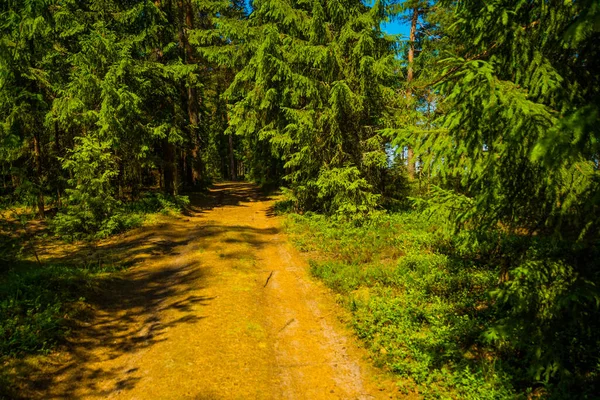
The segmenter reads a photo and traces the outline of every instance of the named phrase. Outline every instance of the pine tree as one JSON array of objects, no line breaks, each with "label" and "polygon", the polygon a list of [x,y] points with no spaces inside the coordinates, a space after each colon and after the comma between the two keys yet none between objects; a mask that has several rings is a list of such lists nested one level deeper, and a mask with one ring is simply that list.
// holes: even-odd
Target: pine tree
[{"label": "pine tree", "polygon": [[20,190],[26,191],[22,195],[35,200],[39,216],[43,218],[45,214],[45,197],[48,175],[46,171],[49,138],[44,127],[45,116],[54,95],[54,79],[57,72],[57,61],[61,56],[60,52],[61,46],[56,42],[55,25],[55,12],[42,1],[29,1],[21,5],[9,0],[0,6],[0,33],[3,39],[0,45],[0,66],[2,72],[0,90],[0,117],[2,121],[2,143],[13,148],[13,152],[7,152],[8,161],[12,166],[11,173]]},{"label": "pine tree", "polygon": [[[345,4],[320,2],[302,3],[268,0],[256,1],[246,29],[252,39],[244,43],[250,56],[245,66],[236,76],[225,95],[233,105],[229,129],[244,138],[255,151],[251,167],[255,175],[276,177],[285,171],[285,178],[292,187],[299,208],[352,213],[372,209],[378,200],[374,192],[387,161],[383,140],[376,131],[385,124],[384,117],[392,104],[396,65],[393,49],[394,43],[381,32],[380,24],[385,16],[384,6],[378,2],[370,8],[357,1]],[[285,165],[279,165],[277,159],[283,160]]]},{"label": "pine tree", "polygon": [[384,131],[384,136],[392,138],[392,143],[401,161],[405,164],[408,175],[412,178],[416,177],[417,165],[422,166],[418,169],[420,178],[423,170],[419,152],[413,152],[434,128],[434,114],[441,112],[439,101],[439,92],[432,88],[432,83],[435,79],[436,64],[444,49],[446,40],[444,28],[445,24],[444,16],[447,12],[447,8],[439,7],[435,1],[416,1],[405,1],[399,4],[393,11],[392,18],[402,20],[409,29],[409,36],[405,38],[400,38],[402,59],[404,60],[403,71],[404,82],[398,86],[399,108],[395,116],[396,126]]},{"label": "pine tree", "polygon": [[442,60],[436,87],[443,101],[438,105],[446,110],[436,122],[438,129],[415,148],[425,167],[443,183],[433,200],[435,207],[450,210],[459,226],[470,230],[467,247],[482,241],[491,246],[493,232],[502,232],[497,237],[510,237],[514,246],[503,257],[500,288],[493,294],[495,301],[503,307],[507,316],[488,331],[488,338],[500,344],[509,343],[520,352],[534,379],[547,382],[580,379],[593,369],[600,343],[592,333],[597,329],[599,275],[596,260],[600,227],[598,218],[600,191],[598,170],[599,106],[600,8],[596,2],[584,2],[472,1],[455,2],[441,1],[441,5],[454,12],[454,23],[445,26],[445,34],[451,42]]}]

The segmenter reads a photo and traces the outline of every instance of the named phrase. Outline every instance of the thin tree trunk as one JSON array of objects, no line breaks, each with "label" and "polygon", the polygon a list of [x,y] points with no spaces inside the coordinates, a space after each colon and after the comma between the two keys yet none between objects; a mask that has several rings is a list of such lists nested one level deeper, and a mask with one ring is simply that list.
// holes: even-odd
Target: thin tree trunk
[{"label": "thin tree trunk", "polygon": [[416,32],[419,14],[419,9],[415,7],[413,10],[413,14],[411,18],[411,24],[409,36],[408,66],[407,77],[407,81],[408,85],[407,90],[407,95],[410,96],[412,95],[412,91],[411,84],[413,80],[413,71],[414,57],[416,36]]},{"label": "thin tree trunk", "polygon": [[[201,158],[200,143],[198,132],[199,116],[199,100],[196,88],[190,83],[187,89],[187,102],[190,138],[192,143],[192,147],[190,151],[191,161],[191,183],[194,187],[201,182],[203,173],[203,167]],[[194,29],[194,14],[192,4],[190,0],[182,0],[181,5],[183,14],[182,23],[180,34],[180,41],[184,49],[184,64],[194,64],[193,49],[188,40],[186,29]]]},{"label": "thin tree trunk", "polygon": [[41,148],[39,134],[35,133],[33,138],[34,150],[34,154],[37,177],[38,187],[38,196],[37,200],[38,214],[41,219],[45,218],[45,211],[44,198],[42,186],[42,175],[43,171],[42,169],[41,152]]},{"label": "thin tree trunk", "polygon": [[177,147],[173,145],[173,157],[174,179],[173,178],[174,185],[173,192],[174,196],[179,194],[178,190],[182,185],[183,174],[182,167],[181,158],[178,154]]},{"label": "thin tree trunk", "polygon": [[18,175],[12,173],[13,167],[12,162],[10,166],[11,174],[11,178],[12,188],[13,190],[17,188],[19,186],[20,182]]},{"label": "thin tree trunk", "polygon": [[[411,103],[412,91],[413,71],[414,59],[415,45],[417,24],[419,15],[419,8],[415,6],[411,19],[411,24],[409,36],[408,64],[407,79],[407,90],[406,92],[407,98]],[[408,172],[410,178],[415,178],[415,162],[413,149],[409,145],[407,154]]]},{"label": "thin tree trunk", "polygon": [[159,165],[157,172],[158,170],[158,175],[157,173],[158,179],[158,186],[161,191],[166,192],[166,190],[164,184],[164,174],[163,172],[164,170],[165,169],[160,166]]},{"label": "thin tree trunk", "polygon": [[237,174],[235,166],[234,148],[233,145],[233,135],[229,133],[228,142],[229,146],[230,170],[230,177],[232,181],[236,181],[237,179]]},{"label": "thin tree trunk", "polygon": [[[58,121],[55,121],[55,136],[54,138],[55,150],[57,158],[62,156],[62,149],[60,145],[59,126]],[[62,207],[62,187],[61,189],[62,183],[62,173],[58,173],[57,186],[57,204],[59,208]],[[58,162],[58,170],[61,170],[60,166],[60,162]]]},{"label": "thin tree trunk", "polygon": [[168,137],[163,140],[163,151],[164,157],[163,174],[164,190],[166,194],[175,194],[175,185],[174,162],[174,145],[168,141]]},{"label": "thin tree trunk", "polygon": [[139,192],[139,187],[141,184],[142,174],[140,165],[136,163],[136,165],[134,168],[134,174],[135,178],[132,183],[131,188],[131,200],[138,200]]},{"label": "thin tree trunk", "polygon": [[408,165],[407,166],[409,176],[411,179],[415,177],[415,167],[414,156],[414,152],[411,146],[408,146],[407,151],[407,161]]},{"label": "thin tree trunk", "polygon": [[124,184],[125,176],[124,167],[123,163],[121,159],[118,159],[118,196],[120,200],[123,200],[125,195]]}]

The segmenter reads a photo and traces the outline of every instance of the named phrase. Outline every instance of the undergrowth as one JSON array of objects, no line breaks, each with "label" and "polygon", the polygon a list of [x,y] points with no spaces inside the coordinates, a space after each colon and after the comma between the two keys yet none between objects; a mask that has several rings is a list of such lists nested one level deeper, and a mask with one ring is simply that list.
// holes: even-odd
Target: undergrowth
[{"label": "undergrowth", "polygon": [[158,213],[167,214],[178,214],[190,203],[187,196],[171,196],[156,192],[147,192],[139,199],[129,203],[115,202],[109,207],[101,202],[95,205],[94,203],[76,204],[65,208],[51,220],[50,226],[56,235],[66,240],[95,239],[100,239],[140,226],[143,222],[147,214]]},{"label": "undergrowth", "polygon": [[[2,219],[0,223],[0,357],[50,351],[55,344],[67,335],[69,330],[68,322],[85,303],[85,296],[97,286],[101,278],[120,268],[111,264],[86,263],[82,265],[61,264],[60,261],[49,263],[31,261],[35,252],[31,239],[22,228],[27,222],[19,224],[16,220]],[[99,239],[141,225],[145,218],[153,214],[179,214],[189,202],[188,197],[178,196],[168,196],[158,193],[147,193],[138,200],[130,203],[122,203],[108,215],[96,215],[91,211],[71,206],[65,213],[60,213],[50,221],[50,228],[61,238],[67,240],[86,239],[90,240]]]},{"label": "undergrowth", "polygon": [[86,298],[95,294],[100,287],[103,281],[122,268],[118,265],[108,264],[73,265],[43,264],[21,261],[13,261],[6,272],[0,276],[0,398],[12,398],[18,395],[18,390],[13,385],[13,378],[9,368],[12,362],[27,355],[48,354],[67,338],[75,322],[85,317],[90,308]]},{"label": "undergrowth", "polygon": [[[103,281],[123,267],[116,263],[104,261],[85,262],[76,265],[59,261],[45,262],[34,262],[35,247],[32,243],[33,233],[23,229],[28,220],[18,221],[25,216],[16,214],[12,219],[5,218],[0,220],[0,399],[5,392],[10,394],[10,380],[3,372],[1,366],[5,361],[17,359],[29,354],[44,354],[50,352],[69,335],[74,321],[85,317],[84,313],[89,310],[88,298],[99,291]],[[75,206],[58,213],[49,223],[49,227],[61,240],[95,240],[139,226],[150,216],[158,214],[169,215],[180,214],[189,202],[186,196],[168,196],[158,193],[147,193],[138,200],[130,203],[114,203],[115,208],[100,207],[96,209]],[[36,233],[38,237],[47,236],[43,229]]]},{"label": "undergrowth", "polygon": [[[315,214],[289,215],[286,226],[300,250],[311,252],[310,271],[339,294],[340,301],[352,312],[352,325],[358,337],[363,340],[375,363],[397,374],[401,390],[418,393],[425,398],[495,399],[536,398],[594,398],[594,385],[561,385],[557,374],[545,378],[532,372],[537,352],[535,331],[525,324],[538,324],[540,316],[532,311],[536,307],[546,309],[544,294],[525,287],[527,280],[518,274],[523,266],[512,268],[519,281],[502,282],[504,263],[491,238],[481,242],[469,241],[438,227],[434,222],[414,212],[380,215],[369,222],[359,225]],[[526,316],[514,314],[519,307],[507,305],[498,293],[515,289],[529,311],[529,322]],[[570,277],[557,274],[543,290],[554,293],[552,300],[568,292],[563,290]],[[522,339],[505,340],[494,336],[516,318]],[[551,335],[565,341],[562,353],[577,353],[567,340],[573,341],[572,328],[557,329]],[[495,243],[504,243],[507,248],[517,249],[525,239],[498,236]],[[578,332],[579,346],[593,351],[598,340]],[[591,382],[598,377],[590,372],[577,376],[578,382]],[[552,352],[552,344],[545,343],[544,352]],[[534,262],[531,254],[524,264]]]},{"label": "undergrowth", "polygon": [[0,356],[15,356],[34,353],[46,353],[69,333],[69,321],[85,307],[86,296],[96,290],[101,279],[121,268],[114,265],[95,265],[74,266],[46,264],[42,266],[35,263],[15,262],[10,270],[0,278]]}]

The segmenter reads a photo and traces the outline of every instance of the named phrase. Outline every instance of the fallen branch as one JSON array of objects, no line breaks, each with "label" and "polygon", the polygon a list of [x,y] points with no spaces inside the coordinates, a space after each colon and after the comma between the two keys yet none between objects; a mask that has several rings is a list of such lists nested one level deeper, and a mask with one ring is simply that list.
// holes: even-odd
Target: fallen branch
[{"label": "fallen branch", "polygon": [[274,272],[275,271],[271,271],[263,287],[263,288],[266,287],[270,280]]},{"label": "fallen branch", "polygon": [[287,322],[279,331],[278,333],[280,333],[292,323],[296,320],[293,318],[288,321]]}]

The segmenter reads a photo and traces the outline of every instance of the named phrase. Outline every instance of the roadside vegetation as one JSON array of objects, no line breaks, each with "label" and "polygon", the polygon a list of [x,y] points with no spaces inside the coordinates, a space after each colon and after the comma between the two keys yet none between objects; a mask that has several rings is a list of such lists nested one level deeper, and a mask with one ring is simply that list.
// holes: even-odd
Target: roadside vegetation
[{"label": "roadside vegetation", "polygon": [[[127,267],[127,263],[120,257],[108,254],[93,255],[99,239],[143,225],[152,226],[153,221],[165,216],[178,216],[188,202],[187,197],[179,196],[175,197],[149,192],[138,201],[120,206],[111,218],[97,225],[84,214],[74,213],[68,216],[57,216],[47,224],[30,222],[32,216],[25,204],[10,206],[5,203],[5,209],[1,211],[5,216],[0,227],[0,352],[0,365],[9,366],[12,359],[34,354],[47,354],[63,343],[79,320],[85,320],[90,309],[89,299],[102,291],[104,282],[117,276],[118,272]],[[58,247],[67,245],[76,252],[88,249],[85,257],[71,258],[68,252],[49,253],[41,248],[50,244]],[[0,396],[14,396],[6,371],[0,366]],[[69,223],[65,222],[64,218],[70,218]]]},{"label": "roadside vegetation", "polygon": [[[566,263],[574,255],[544,239],[495,231],[481,239],[466,231],[459,233],[447,229],[449,222],[415,210],[383,214],[363,224],[330,219],[318,214],[289,214],[286,226],[298,248],[308,254],[312,274],[321,279],[339,295],[338,300],[352,313],[351,325],[370,353],[374,363],[397,375],[399,388],[407,393],[417,393],[425,398],[496,399],[534,398],[595,398],[598,392],[597,345],[596,331],[600,315],[595,310],[595,298],[579,291],[598,278],[598,271],[590,270],[588,277],[577,274]],[[513,263],[508,274],[506,263]]]}]

